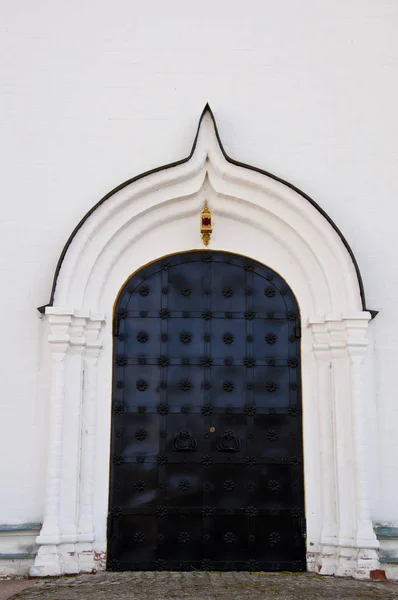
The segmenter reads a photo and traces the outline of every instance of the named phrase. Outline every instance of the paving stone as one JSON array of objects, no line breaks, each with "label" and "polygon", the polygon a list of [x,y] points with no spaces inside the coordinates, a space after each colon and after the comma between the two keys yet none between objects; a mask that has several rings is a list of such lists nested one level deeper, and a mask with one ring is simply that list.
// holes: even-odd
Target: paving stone
[{"label": "paving stone", "polygon": [[279,600],[398,600],[398,583],[385,581],[359,581],[347,578],[328,577],[311,574],[240,573],[190,572],[172,573],[166,572],[129,572],[125,573],[100,573],[96,575],[82,575],[74,577],[50,578],[36,581],[33,586],[12,597],[23,600],[236,600],[240,599]]}]

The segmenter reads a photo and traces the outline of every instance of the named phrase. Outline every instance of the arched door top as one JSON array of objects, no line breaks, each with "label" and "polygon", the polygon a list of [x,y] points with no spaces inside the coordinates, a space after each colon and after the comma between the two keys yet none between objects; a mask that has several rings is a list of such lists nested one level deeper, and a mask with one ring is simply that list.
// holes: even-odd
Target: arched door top
[{"label": "arched door top", "polygon": [[[202,113],[191,151],[187,157],[179,161],[156,168],[136,176],[121,184],[104,196],[80,221],[64,246],[56,268],[49,303],[37,309],[44,313],[47,306],[93,307],[95,294],[98,300],[103,290],[105,276],[125,251],[154,228],[159,228],[171,218],[181,221],[196,217],[194,213],[200,211],[199,199],[206,195],[210,202],[216,221],[221,221],[219,217],[256,223],[267,233],[275,237],[295,258],[298,267],[309,273],[314,281],[312,296],[323,295],[322,301],[313,303],[312,314],[339,314],[343,311],[366,311],[364,288],[358,264],[348,243],[337,226],[321,207],[305,193],[290,183],[268,172],[232,159],[224,150],[211,109],[207,104]],[[192,243],[185,250],[201,245],[197,227],[192,232]],[[373,318],[378,311],[369,311]],[[131,235],[132,224],[136,235]],[[159,258],[154,253],[152,260]],[[317,278],[324,281],[314,283]]]}]

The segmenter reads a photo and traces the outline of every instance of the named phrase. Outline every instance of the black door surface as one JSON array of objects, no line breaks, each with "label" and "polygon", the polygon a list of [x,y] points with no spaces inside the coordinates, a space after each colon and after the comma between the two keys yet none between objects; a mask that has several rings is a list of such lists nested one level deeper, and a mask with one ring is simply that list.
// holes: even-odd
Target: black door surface
[{"label": "black door surface", "polygon": [[293,293],[280,276],[257,262],[229,253],[205,251],[174,255],[143,268],[126,283],[117,302],[114,324],[114,362],[108,533],[108,570],[234,570],[295,571],[306,570],[302,440],[299,312]]}]

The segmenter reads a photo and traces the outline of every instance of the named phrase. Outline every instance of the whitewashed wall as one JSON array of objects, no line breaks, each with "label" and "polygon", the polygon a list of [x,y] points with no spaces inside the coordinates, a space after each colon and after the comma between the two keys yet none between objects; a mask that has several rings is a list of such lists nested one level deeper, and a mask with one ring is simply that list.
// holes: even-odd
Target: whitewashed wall
[{"label": "whitewashed wall", "polygon": [[39,393],[47,378],[41,371],[41,324],[35,308],[48,302],[55,265],[67,237],[85,212],[112,188],[135,174],[188,155],[204,103],[212,105],[227,153],[234,158],[268,170],[300,187],[319,203],[342,230],[356,255],[364,281],[368,308],[381,311],[371,326],[377,371],[369,376],[369,388],[377,394],[376,424],[380,438],[372,460],[374,479],[374,521],[385,524],[398,524],[398,479],[395,472],[398,453],[396,381],[398,310],[397,234],[398,44],[398,4],[393,0],[246,0],[203,0],[199,3],[123,0],[71,0],[67,3],[42,0],[15,2],[0,1],[0,83],[3,108],[0,112],[2,160],[0,231],[0,367],[0,482],[0,524],[39,523],[43,514],[47,411],[45,394]]}]

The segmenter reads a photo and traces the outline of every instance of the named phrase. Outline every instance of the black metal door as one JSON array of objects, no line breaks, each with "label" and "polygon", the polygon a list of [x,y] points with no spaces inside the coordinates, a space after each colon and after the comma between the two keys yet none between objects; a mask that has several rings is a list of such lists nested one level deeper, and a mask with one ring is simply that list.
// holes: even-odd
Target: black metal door
[{"label": "black metal door", "polygon": [[261,264],[233,254],[205,251],[175,255],[144,268],[127,282],[120,295],[115,312],[113,406],[111,442],[110,503],[108,525],[108,570],[232,570],[299,571],[305,569],[305,543],[300,370],[300,324],[297,304],[292,292],[281,277]]}]

